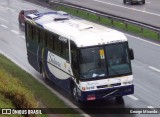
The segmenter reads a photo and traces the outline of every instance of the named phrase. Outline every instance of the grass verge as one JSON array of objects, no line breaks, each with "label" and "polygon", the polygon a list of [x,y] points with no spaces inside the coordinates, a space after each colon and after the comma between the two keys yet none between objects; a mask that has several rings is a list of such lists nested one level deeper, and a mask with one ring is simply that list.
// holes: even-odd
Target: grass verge
[{"label": "grass verge", "polygon": [[[16,108],[10,99],[8,99],[3,95],[0,93],[0,108]],[[17,115],[0,115],[0,117],[17,117]]]},{"label": "grass verge", "polygon": [[[66,106],[63,101],[62,101],[55,95],[43,85],[40,83],[34,78],[29,74],[23,70],[15,64],[2,55],[0,53],[0,100],[4,101],[2,102],[4,103],[0,104],[1,108],[6,107],[4,106],[5,104],[4,97],[12,103],[7,106],[8,107],[13,108],[11,107],[24,108],[66,108],[70,108]],[[76,117],[80,115],[68,114],[66,115],[60,115],[67,117],[65,116],[71,117],[69,116]],[[39,115],[37,116],[44,117],[48,115],[46,115]]]}]

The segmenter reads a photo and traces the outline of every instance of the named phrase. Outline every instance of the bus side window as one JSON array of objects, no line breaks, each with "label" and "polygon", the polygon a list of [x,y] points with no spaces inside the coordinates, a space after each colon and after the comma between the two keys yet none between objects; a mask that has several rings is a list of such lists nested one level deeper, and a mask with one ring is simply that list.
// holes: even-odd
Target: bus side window
[{"label": "bus side window", "polygon": [[36,34],[37,36],[36,32],[36,28],[34,27],[32,27],[32,36],[34,41],[36,41]]},{"label": "bus side window", "polygon": [[47,46],[47,41],[49,34],[48,32],[45,32],[44,41],[43,39],[44,43],[44,46]]},{"label": "bus side window", "polygon": [[69,59],[69,50],[68,41],[64,42],[61,42],[61,47],[62,53],[61,53],[64,58],[68,61]]},{"label": "bus side window", "polygon": [[77,70],[77,63],[78,65],[77,61],[78,63],[77,58],[77,50],[74,44],[71,43],[71,54],[72,64],[75,70],[76,68]]},{"label": "bus side window", "polygon": [[77,83],[79,83],[79,69],[78,56],[78,52],[77,48],[73,42],[71,42],[71,62],[73,73],[76,79]]},{"label": "bus side window", "polygon": [[37,27],[36,30],[36,35],[35,39],[36,37],[36,42],[39,43],[40,41],[40,31]]},{"label": "bus side window", "polygon": [[26,34],[27,38],[32,39],[32,26],[29,24],[27,24],[27,36]]},{"label": "bus side window", "polygon": [[41,29],[40,32],[40,43],[41,45],[45,45],[45,40],[44,42],[45,38],[45,34],[44,30]]},{"label": "bus side window", "polygon": [[50,33],[48,33],[47,42],[47,46],[49,49],[53,50],[53,35]]},{"label": "bus side window", "polygon": [[61,41],[59,40],[59,36],[58,35],[54,35],[54,52],[59,55],[61,55]]}]

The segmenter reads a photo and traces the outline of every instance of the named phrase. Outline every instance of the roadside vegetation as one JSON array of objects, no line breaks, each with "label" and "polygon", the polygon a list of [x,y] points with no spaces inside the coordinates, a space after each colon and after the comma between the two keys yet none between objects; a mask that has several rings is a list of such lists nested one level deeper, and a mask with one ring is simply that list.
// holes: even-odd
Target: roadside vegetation
[{"label": "roadside vegetation", "polygon": [[[0,54],[0,108],[54,108],[70,108],[66,106],[63,101],[62,101],[55,95],[43,85],[40,83],[28,73],[23,70],[4,56]],[[73,115],[71,111],[71,115],[70,113],[66,115],[61,114],[60,116],[70,117],[70,116],[75,117],[80,116],[77,114]],[[46,117],[49,115],[36,115],[39,117]],[[34,115],[30,115],[31,117]]]},{"label": "roadside vegetation", "polygon": [[[3,95],[0,93],[0,108],[15,108],[15,107],[10,99],[8,99]],[[7,117],[5,116],[10,117],[11,117],[11,115],[10,116],[8,115],[0,115],[0,117]],[[12,115],[12,116],[13,117],[17,117],[17,115]],[[0,84],[1,86],[1,82]],[[23,116],[22,115],[22,117],[23,117]]]},{"label": "roadside vegetation", "polygon": [[78,17],[80,17],[84,19],[92,21],[100,24],[105,25],[116,28],[122,30],[135,34],[139,36],[141,36],[147,38],[156,40],[160,40],[160,34],[159,32],[151,31],[153,30],[143,28],[143,29],[139,26],[138,25],[128,24],[127,25],[124,23],[116,20],[112,20],[108,18],[96,15],[96,14],[91,13],[81,10],[80,10],[73,8],[65,6],[60,6],[59,4],[56,8],[55,6],[54,9],[59,10],[61,10]]}]

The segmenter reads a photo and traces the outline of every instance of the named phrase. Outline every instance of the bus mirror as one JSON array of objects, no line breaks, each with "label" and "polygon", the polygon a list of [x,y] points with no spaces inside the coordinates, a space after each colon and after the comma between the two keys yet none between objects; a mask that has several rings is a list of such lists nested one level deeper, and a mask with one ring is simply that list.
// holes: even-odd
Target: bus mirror
[{"label": "bus mirror", "polygon": [[133,49],[129,49],[130,59],[133,60],[134,60],[134,54]]}]

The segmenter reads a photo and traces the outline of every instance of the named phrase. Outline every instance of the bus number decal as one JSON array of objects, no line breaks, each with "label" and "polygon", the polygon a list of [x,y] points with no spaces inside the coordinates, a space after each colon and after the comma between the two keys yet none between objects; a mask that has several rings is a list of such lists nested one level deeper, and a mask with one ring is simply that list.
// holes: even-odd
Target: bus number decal
[{"label": "bus number decal", "polygon": [[60,36],[59,35],[59,40],[64,42],[67,43],[67,38]]}]

